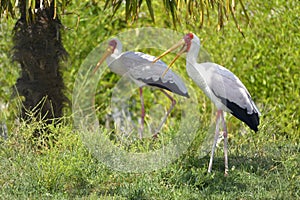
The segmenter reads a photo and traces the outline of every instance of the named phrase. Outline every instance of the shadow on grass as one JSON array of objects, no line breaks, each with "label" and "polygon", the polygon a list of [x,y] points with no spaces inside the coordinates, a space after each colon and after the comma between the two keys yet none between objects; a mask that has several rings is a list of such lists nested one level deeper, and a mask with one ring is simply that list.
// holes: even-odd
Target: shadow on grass
[{"label": "shadow on grass", "polygon": [[224,174],[224,160],[223,156],[217,156],[214,158],[213,169],[212,173],[208,173],[207,170],[210,157],[209,155],[200,159],[193,157],[186,157],[177,164],[182,167],[181,174],[177,174],[176,178],[173,179],[172,176],[165,179],[167,183],[165,184],[175,184],[179,187],[186,186],[195,187],[199,190],[205,190],[208,194],[212,194],[216,192],[243,192],[249,190],[249,182],[254,181],[263,181],[266,176],[273,173],[278,173],[278,168],[283,168],[282,163],[277,161],[271,157],[265,157],[259,156],[255,157],[239,156],[229,156],[229,175],[225,177]]}]

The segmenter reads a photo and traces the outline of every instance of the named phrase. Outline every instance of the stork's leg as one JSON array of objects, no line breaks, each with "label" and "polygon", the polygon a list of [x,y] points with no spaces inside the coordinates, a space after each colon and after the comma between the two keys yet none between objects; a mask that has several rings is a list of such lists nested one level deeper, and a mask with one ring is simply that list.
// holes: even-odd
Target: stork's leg
[{"label": "stork's leg", "polygon": [[220,114],[221,116],[223,111],[222,110],[218,110],[217,112],[216,121],[216,126],[214,140],[212,147],[210,160],[208,168],[208,173],[210,173],[212,169],[213,159],[216,146],[219,136],[219,124]]},{"label": "stork's leg", "polygon": [[162,88],[161,90],[171,101],[172,102],[170,107],[164,117],[156,131],[153,136],[155,138],[157,138],[157,136],[159,132],[164,124],[167,118],[173,109],[176,104],[176,100],[165,91]]},{"label": "stork's leg", "polygon": [[224,175],[227,176],[228,174],[228,145],[227,147],[228,140],[227,136],[228,136],[226,123],[224,118],[223,111],[221,114],[221,117],[223,125],[223,129],[224,145],[224,154],[225,170]]},{"label": "stork's leg", "polygon": [[141,105],[141,124],[139,132],[139,136],[141,140],[143,136],[144,124],[145,110],[144,105],[143,90],[141,86],[139,89],[139,90]]}]

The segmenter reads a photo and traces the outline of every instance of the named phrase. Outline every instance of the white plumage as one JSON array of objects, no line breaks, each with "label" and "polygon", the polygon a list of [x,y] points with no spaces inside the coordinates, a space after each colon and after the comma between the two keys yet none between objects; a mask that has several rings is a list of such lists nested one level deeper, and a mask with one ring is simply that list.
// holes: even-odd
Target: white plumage
[{"label": "white plumage", "polygon": [[158,62],[152,63],[155,57],[144,53],[128,51],[123,53],[116,57],[113,57],[113,61],[110,57],[107,58],[107,62],[109,67],[111,71],[122,76],[126,73],[134,80],[140,81],[143,83],[139,84],[138,82],[135,82],[141,86],[145,84],[152,86],[157,86],[155,87],[166,89],[174,93],[184,96],[188,97],[188,92],[186,87],[184,83],[180,77],[172,71],[168,71],[168,73],[162,79],[161,74],[167,69],[167,65],[163,62],[159,60]]},{"label": "white plumage", "polygon": [[191,33],[185,35],[183,39],[177,44],[172,47],[156,59],[154,62],[181,45],[184,45],[178,54],[171,63],[169,69],[171,66],[182,53],[187,52],[186,61],[186,71],[191,78],[204,92],[216,106],[218,110],[216,122],[217,123],[214,142],[212,149],[208,171],[210,172],[212,168],[212,163],[215,149],[219,134],[219,120],[221,119],[223,124],[224,146],[225,168],[225,174],[227,175],[228,170],[227,147],[227,129],[223,113],[223,111],[228,112],[247,124],[253,131],[258,131],[259,119],[260,112],[259,112],[248,91],[239,78],[227,69],[215,63],[209,62],[201,63],[197,63],[197,59],[200,48],[200,40],[195,34]]},{"label": "white plumage", "polygon": [[116,38],[110,39],[109,45],[106,52],[102,57],[95,68],[94,73],[103,62],[106,59],[107,64],[111,71],[121,76],[127,75],[137,83],[140,88],[141,105],[142,109],[141,116],[141,121],[140,136],[141,138],[144,126],[144,119],[145,113],[144,108],[144,104],[142,92],[142,88],[145,84],[147,85],[156,87],[161,89],[161,90],[172,102],[171,106],[159,126],[154,135],[155,138],[166,120],[167,117],[172,110],[176,103],[176,101],[166,92],[163,90],[165,89],[182,96],[189,97],[187,89],[184,83],[181,78],[172,71],[169,71],[163,79],[160,75],[167,69],[167,65],[163,62],[159,60],[155,63],[151,63],[155,60],[155,57],[150,55],[139,52],[135,52],[129,51],[122,53],[122,43]]},{"label": "white plumage", "polygon": [[224,111],[229,112],[244,122],[252,129],[257,132],[257,127],[259,123],[259,117],[260,113],[252,99],[250,94],[239,78],[230,71],[222,66],[212,62],[198,63],[196,61],[199,52],[200,46],[200,41],[198,37],[194,34],[187,34],[184,39],[189,47],[187,51],[186,64],[186,69],[188,74],[193,80],[205,93],[214,103],[218,109]]}]

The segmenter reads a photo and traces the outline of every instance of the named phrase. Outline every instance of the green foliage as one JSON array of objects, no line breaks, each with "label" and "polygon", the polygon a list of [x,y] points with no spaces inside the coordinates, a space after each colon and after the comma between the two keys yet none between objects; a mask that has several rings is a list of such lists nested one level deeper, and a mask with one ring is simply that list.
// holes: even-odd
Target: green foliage
[{"label": "green foliage", "polygon": [[23,5],[26,12],[26,17],[27,21],[29,20],[30,16],[31,15],[35,16],[36,12],[36,9],[44,8],[48,8],[51,6],[51,2],[54,2],[53,7],[54,5],[54,18],[56,18],[58,13],[57,14],[57,9],[60,9],[63,13],[67,5],[72,1],[68,0],[60,0],[62,1],[56,0],[38,0],[40,1],[34,0],[26,0],[25,3],[21,1],[20,3],[18,0],[1,0],[0,3],[0,19],[3,15],[7,17],[10,15],[13,18],[19,14],[18,10],[17,12],[17,7],[19,7],[23,10]]},{"label": "green foliage", "polygon": [[[242,0],[234,1],[226,0],[210,1],[206,0],[186,1],[181,1],[163,0],[164,10],[166,10],[167,14],[171,16],[173,24],[175,28],[179,25],[185,21],[190,21],[200,27],[202,27],[205,20],[209,20],[212,12],[216,12],[218,16],[213,18],[218,20],[217,26],[219,31],[222,27],[223,28],[230,16],[232,17],[236,26],[239,31],[243,34],[242,30],[236,18],[236,9],[237,5],[241,6],[241,10],[243,11],[242,18],[249,22],[249,18],[243,2]],[[142,0],[137,1],[131,0],[126,0],[125,2],[122,0],[106,0],[105,3],[104,9],[110,8],[112,11],[112,17],[116,14],[118,10],[122,9],[125,10],[126,21],[137,21],[140,17],[141,12],[141,8],[143,4]],[[152,4],[162,4],[151,0],[146,0],[147,9],[153,22],[155,16],[159,16],[160,9],[156,9]]]},{"label": "green foliage", "polygon": [[[73,130],[70,118],[62,119],[63,123],[58,126],[48,125],[49,134],[37,139],[31,136],[35,130],[44,130],[43,124],[36,121],[29,125],[21,122],[17,125],[14,121],[19,106],[17,101],[10,101],[11,89],[18,75],[17,65],[10,62],[10,51],[11,45],[10,32],[14,23],[9,19],[0,23],[0,75],[0,102],[9,103],[9,107],[1,111],[0,120],[6,120],[9,126],[9,139],[0,143],[0,186],[1,198],[32,199],[97,199],[101,198],[114,199],[300,199],[299,164],[300,160],[299,107],[300,92],[299,69],[300,58],[299,7],[296,1],[255,1],[245,4],[251,21],[251,27],[243,27],[245,38],[236,30],[234,21],[229,21],[221,32],[216,32],[214,27],[206,27],[201,29],[196,25],[182,23],[178,29],[184,33],[191,30],[201,38],[202,46],[210,55],[212,60],[226,67],[235,73],[247,87],[262,113],[260,129],[257,133],[253,133],[240,122],[228,114],[229,142],[229,177],[222,176],[224,169],[222,143],[217,150],[212,174],[206,174],[209,156],[199,157],[199,149],[211,119],[210,114],[213,108],[209,101],[200,90],[196,89],[203,128],[199,132],[196,139],[185,154],[172,164],[161,170],[143,174],[135,174],[119,172],[109,169],[100,162],[87,150],[77,132]],[[64,34],[64,45],[70,55],[69,61],[64,64],[64,80],[67,87],[67,94],[70,99],[75,77],[82,62],[90,52],[101,42],[121,31],[132,28],[152,25],[149,14],[144,15],[134,24],[125,21],[122,10],[112,18],[106,18],[112,13],[108,10],[103,10],[104,2],[78,1],[67,8],[61,20],[66,27]],[[104,125],[104,116],[110,101],[111,89],[120,78],[107,70],[98,85],[96,99],[99,109],[100,124]],[[160,146],[160,139],[156,145],[154,141],[133,142],[123,147],[135,152],[139,151],[148,151],[152,145]],[[168,105],[168,101],[160,97],[158,93],[145,90],[146,105],[149,109],[153,101],[163,105]],[[172,27],[171,21],[166,13],[160,12],[155,17],[156,27]],[[184,68],[185,62],[181,58],[173,69],[188,79]],[[162,9],[163,5],[153,3],[153,9]],[[173,137],[172,128],[166,137]],[[169,62],[174,55],[170,55],[165,61]],[[148,10],[142,4],[141,11]],[[139,106],[138,95],[134,98]],[[155,55],[162,52],[147,52]],[[242,19],[241,22],[241,26],[246,26]],[[70,109],[66,109],[66,113],[71,113]],[[212,18],[217,13],[210,13]],[[138,106],[135,112],[139,112]],[[192,87],[197,87],[191,83]]]},{"label": "green foliage", "polygon": [[7,121],[8,126],[13,123],[17,110],[15,109],[11,109],[9,105],[17,103],[11,98],[13,95],[13,86],[17,80],[18,72],[18,67],[17,63],[12,63],[11,58],[12,58],[11,53],[12,44],[11,31],[13,20],[11,19],[0,19],[0,75],[1,73],[0,80],[0,123]]},{"label": "green foliage", "polygon": [[8,18],[8,15],[11,15],[13,18],[15,15],[15,7],[12,5],[15,5],[15,1],[7,0],[1,0],[0,3],[0,18],[4,15],[6,15]]}]

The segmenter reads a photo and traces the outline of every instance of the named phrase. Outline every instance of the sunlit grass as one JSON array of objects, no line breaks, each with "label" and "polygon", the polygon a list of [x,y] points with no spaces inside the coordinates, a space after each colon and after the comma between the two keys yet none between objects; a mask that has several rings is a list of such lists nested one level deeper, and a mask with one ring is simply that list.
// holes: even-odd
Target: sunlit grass
[{"label": "sunlit grass", "polygon": [[[224,169],[222,145],[217,150],[212,174],[207,174],[208,155],[199,159],[198,146],[201,141],[196,140],[186,153],[173,163],[160,170],[144,174],[128,173],[114,171],[108,168],[91,155],[81,141],[80,137],[66,123],[54,128],[50,124],[51,135],[42,137],[39,141],[31,137],[32,131],[37,128],[41,128],[39,123],[35,123],[30,126],[21,124],[14,134],[10,135],[9,139],[1,144],[1,163],[0,167],[2,172],[0,176],[1,186],[1,192],[4,196],[19,197],[47,197],[51,198],[72,197],[86,197],[117,196],[136,199],[149,199],[166,198],[177,199],[205,198],[220,199],[224,198],[231,199],[236,197],[249,199],[282,198],[294,198],[299,197],[299,170],[297,166],[299,161],[299,146],[287,140],[275,141],[262,132],[255,135],[248,135],[236,137],[230,141],[229,161],[230,169],[228,177],[224,177],[223,171]],[[39,144],[48,144],[42,146]]]}]

